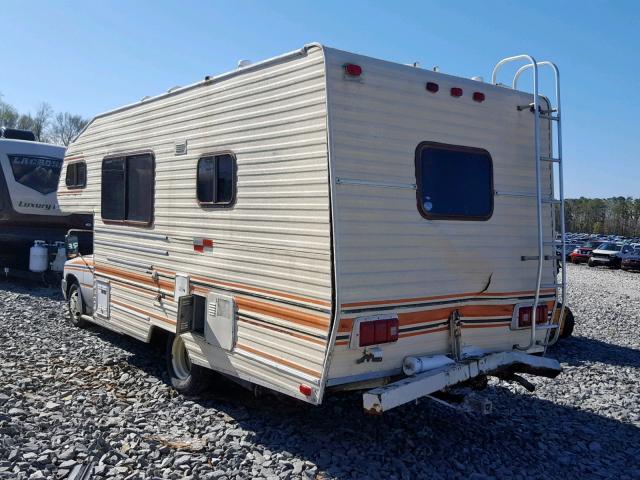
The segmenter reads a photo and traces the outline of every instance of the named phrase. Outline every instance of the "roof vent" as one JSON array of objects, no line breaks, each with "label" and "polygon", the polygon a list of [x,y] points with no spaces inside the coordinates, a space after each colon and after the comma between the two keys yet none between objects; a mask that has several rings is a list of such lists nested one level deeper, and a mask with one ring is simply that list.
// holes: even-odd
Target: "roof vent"
[{"label": "roof vent", "polygon": [[482,76],[474,76],[470,78],[472,79],[471,80],[477,81],[480,82],[484,82],[484,80]]},{"label": "roof vent", "polygon": [[242,59],[238,61],[237,65],[237,69],[245,68],[246,67],[252,64],[253,63],[249,60],[245,59]]},{"label": "roof vent", "polygon": [[35,141],[36,139],[35,135],[32,131],[23,129],[16,129],[4,127],[0,127],[0,138],[14,139],[28,141]]}]

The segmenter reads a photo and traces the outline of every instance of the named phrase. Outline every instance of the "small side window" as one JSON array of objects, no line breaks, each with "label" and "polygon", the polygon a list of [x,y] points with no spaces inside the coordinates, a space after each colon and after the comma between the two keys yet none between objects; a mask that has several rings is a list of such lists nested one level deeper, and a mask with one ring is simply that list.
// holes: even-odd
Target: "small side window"
[{"label": "small side window", "polygon": [[86,185],[86,162],[76,162],[68,165],[66,171],[65,183],[68,188],[84,188]]},{"label": "small side window", "polygon": [[199,203],[204,206],[229,206],[235,201],[236,187],[236,159],[230,154],[221,154],[202,157],[198,160],[197,171],[197,198]]},{"label": "small side window", "polygon": [[424,218],[434,220],[487,220],[492,216],[494,199],[492,159],[488,151],[478,148],[429,142],[423,142],[416,148],[416,177],[418,210]]}]

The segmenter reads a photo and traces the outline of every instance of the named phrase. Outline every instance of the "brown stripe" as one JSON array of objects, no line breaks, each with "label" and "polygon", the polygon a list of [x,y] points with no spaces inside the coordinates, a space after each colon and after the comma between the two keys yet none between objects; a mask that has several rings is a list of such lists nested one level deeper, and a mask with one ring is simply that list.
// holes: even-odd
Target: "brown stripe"
[{"label": "brown stripe", "polygon": [[251,347],[238,343],[237,347],[245,350],[254,354],[289,367],[320,379],[320,372],[313,370],[295,363],[283,358],[257,350]]},{"label": "brown stripe", "polygon": [[326,329],[329,325],[329,319],[326,317],[322,317],[308,313],[302,312],[288,308],[259,301],[240,297],[234,297],[239,308],[258,313],[283,319],[295,323],[316,328],[321,328]]},{"label": "brown stripe", "polygon": [[174,283],[169,281],[159,279],[155,281],[149,276],[123,270],[102,264],[96,264],[96,274],[105,273],[117,277],[121,277],[127,280],[132,280],[142,284],[153,286],[157,288],[161,288],[170,291],[174,289]]},{"label": "brown stripe", "polygon": [[[481,293],[473,292],[475,293],[454,294],[425,297],[420,297],[399,299],[368,301],[341,304],[341,308],[364,306],[376,305],[395,304],[447,299],[469,297],[481,297],[504,296],[533,295],[535,291],[519,291],[515,292],[507,292]],[[552,289],[541,290],[541,294],[551,293],[555,290]]]},{"label": "brown stripe", "polygon": [[285,334],[313,343],[320,345],[325,345],[325,341],[296,332],[291,332],[293,331],[278,328],[274,326],[268,325],[250,320],[239,316],[238,321],[248,323],[252,325]]},{"label": "brown stripe", "polygon": [[168,324],[174,325],[177,323],[174,321],[166,318],[156,314],[152,312],[147,311],[116,300],[111,299],[111,303],[121,306],[141,314],[143,314]]}]

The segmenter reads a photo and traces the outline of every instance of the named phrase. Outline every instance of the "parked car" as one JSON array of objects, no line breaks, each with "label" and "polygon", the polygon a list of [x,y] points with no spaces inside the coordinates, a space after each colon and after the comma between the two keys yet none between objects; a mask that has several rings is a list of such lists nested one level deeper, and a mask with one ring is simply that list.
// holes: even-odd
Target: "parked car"
[{"label": "parked car", "polygon": [[631,246],[614,243],[603,243],[593,250],[592,254],[588,261],[588,265],[591,267],[598,266],[608,266],[614,268],[621,268],[622,257],[629,253],[633,250]]},{"label": "parked car", "polygon": [[621,265],[622,270],[640,270],[640,247],[636,247],[633,251],[629,252],[622,260]]},{"label": "parked car", "polygon": [[575,248],[569,255],[569,259],[572,263],[577,264],[585,262],[586,263],[589,259],[594,249],[598,248],[602,243],[598,241],[588,241],[582,245]]}]

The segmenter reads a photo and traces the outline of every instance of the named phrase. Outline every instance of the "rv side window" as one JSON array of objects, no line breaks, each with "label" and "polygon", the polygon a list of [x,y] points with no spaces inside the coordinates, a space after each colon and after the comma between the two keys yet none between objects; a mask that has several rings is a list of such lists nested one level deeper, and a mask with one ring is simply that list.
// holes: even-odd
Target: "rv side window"
[{"label": "rv side window", "polygon": [[197,169],[197,197],[200,204],[207,206],[226,206],[232,204],[235,198],[235,158],[229,154],[222,154],[203,157],[199,159]]},{"label": "rv side window", "polygon": [[422,142],[416,150],[416,175],[418,208],[422,216],[428,219],[475,220],[488,220],[493,214],[493,183],[492,160],[488,151],[478,148],[450,145],[431,142]]},{"label": "rv side window", "polygon": [[128,156],[105,158],[102,164],[102,177],[101,210],[102,218],[107,221],[129,223],[139,225],[149,225],[153,219],[154,185],[154,160],[151,154],[141,154]]},{"label": "rv side window", "polygon": [[86,185],[86,162],[77,162],[76,163],[72,163],[67,166],[66,173],[65,183],[68,188],[84,188]]}]

